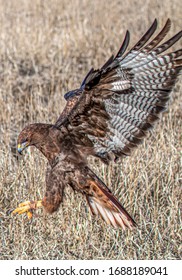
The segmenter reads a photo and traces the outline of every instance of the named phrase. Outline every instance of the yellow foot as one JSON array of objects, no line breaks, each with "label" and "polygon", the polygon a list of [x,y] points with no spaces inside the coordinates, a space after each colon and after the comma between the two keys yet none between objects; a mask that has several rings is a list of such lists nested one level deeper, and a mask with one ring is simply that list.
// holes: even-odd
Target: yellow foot
[{"label": "yellow foot", "polygon": [[42,207],[42,200],[38,200],[40,201],[26,201],[22,203],[19,204],[19,208],[18,206],[15,210],[11,211],[13,215],[14,214],[21,214],[26,213],[28,217],[28,219],[31,219],[33,216],[33,211],[40,207]]}]

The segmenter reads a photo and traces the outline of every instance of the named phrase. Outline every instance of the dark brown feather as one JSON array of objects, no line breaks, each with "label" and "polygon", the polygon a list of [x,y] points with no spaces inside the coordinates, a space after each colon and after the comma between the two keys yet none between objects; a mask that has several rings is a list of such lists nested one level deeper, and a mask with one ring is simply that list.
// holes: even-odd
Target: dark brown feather
[{"label": "dark brown feather", "polygon": [[153,23],[149,29],[148,30],[137,43],[131,50],[140,50],[146,43],[151,37],[154,33],[156,31],[157,25],[157,20],[155,19]]},{"label": "dark brown feather", "polygon": [[166,22],[165,26],[163,28],[152,41],[143,48],[144,53],[145,52],[148,52],[155,48],[164,38],[169,31],[171,26],[171,21],[169,18]]}]

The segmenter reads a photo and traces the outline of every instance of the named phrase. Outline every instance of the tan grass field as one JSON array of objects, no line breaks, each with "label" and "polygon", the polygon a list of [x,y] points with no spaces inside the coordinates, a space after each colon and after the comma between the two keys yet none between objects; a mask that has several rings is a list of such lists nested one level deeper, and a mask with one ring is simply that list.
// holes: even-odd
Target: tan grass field
[{"label": "tan grass field", "polygon": [[[70,1],[62,0],[18,0],[6,1],[0,0],[0,259],[181,259],[181,216],[180,212],[181,202],[181,171],[180,160],[182,107],[181,109],[182,94],[181,79],[173,91],[169,109],[162,117],[159,123],[146,140],[133,154],[133,156],[125,159],[118,165],[112,164],[108,167],[97,160],[90,159],[90,164],[92,168],[107,184],[137,222],[138,226],[134,231],[128,231],[116,230],[108,226],[100,219],[91,216],[85,200],[82,195],[74,194],[72,190],[68,188],[63,203],[58,212],[51,216],[46,215],[42,210],[37,210],[37,215],[30,224],[25,215],[13,217],[7,214],[8,210],[17,206],[20,201],[42,198],[45,190],[45,176],[46,161],[39,151],[32,148],[23,158],[16,158],[16,137],[25,124],[36,122],[54,123],[65,104],[63,93],[78,87],[85,74],[92,66],[96,68],[101,66],[113,52],[117,52],[127,29],[131,31],[131,39],[130,48],[136,42],[147,29],[156,17],[159,23],[159,28],[163,26],[168,17],[172,19],[171,36],[182,28],[181,22],[182,4],[181,0],[151,1],[132,1],[74,0]],[[181,48],[182,42],[178,42],[176,48]]]}]

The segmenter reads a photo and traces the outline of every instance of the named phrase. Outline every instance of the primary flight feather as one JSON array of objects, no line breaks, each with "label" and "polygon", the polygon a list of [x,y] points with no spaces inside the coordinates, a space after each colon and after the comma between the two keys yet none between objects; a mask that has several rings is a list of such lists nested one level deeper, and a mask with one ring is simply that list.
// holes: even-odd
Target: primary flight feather
[{"label": "primary flight feather", "polygon": [[163,43],[161,42],[169,31],[171,23],[168,19],[163,29],[152,40],[151,38],[157,27],[156,19],[149,29],[129,52],[125,54],[129,41],[129,32],[127,31],[122,45],[116,56],[111,56],[109,60],[98,70],[91,69],[82,82],[80,88],[69,92],[65,94],[66,106],[55,124],[45,124],[37,123],[26,126],[21,132],[18,138],[18,149],[20,153],[27,147],[32,145],[39,149],[48,160],[48,166],[46,174],[46,192],[43,200],[22,203],[13,213],[27,213],[30,219],[32,215],[32,211],[39,207],[43,206],[47,212],[52,213],[58,209],[63,198],[64,188],[68,185],[85,195],[92,213],[101,216],[106,222],[114,227],[128,228],[132,229],[136,223],[105,184],[100,180],[88,166],[87,157],[91,155],[100,159],[106,164],[123,156],[131,154],[133,148],[140,144],[146,135],[148,130],[152,128],[154,123],[158,119],[161,112],[165,110],[172,89],[181,70],[182,64],[182,49],[163,54],[182,37],[182,31]]}]

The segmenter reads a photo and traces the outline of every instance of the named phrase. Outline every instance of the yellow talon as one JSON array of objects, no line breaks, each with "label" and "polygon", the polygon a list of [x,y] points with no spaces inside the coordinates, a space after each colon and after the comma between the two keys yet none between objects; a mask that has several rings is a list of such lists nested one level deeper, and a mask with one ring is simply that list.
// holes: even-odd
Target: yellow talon
[{"label": "yellow talon", "polygon": [[33,213],[29,211],[27,213],[28,219],[32,219],[33,215]]},{"label": "yellow talon", "polygon": [[42,200],[38,200],[40,201],[26,201],[22,203],[20,203],[18,207],[14,210],[13,209],[12,214],[20,214],[18,215],[25,213],[27,213],[28,219],[31,219],[33,216],[33,210],[35,210],[40,207],[42,207]]}]

